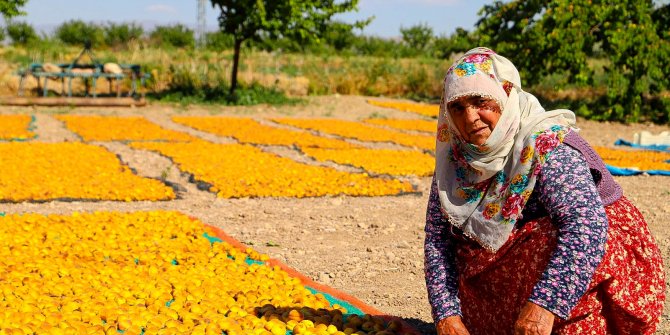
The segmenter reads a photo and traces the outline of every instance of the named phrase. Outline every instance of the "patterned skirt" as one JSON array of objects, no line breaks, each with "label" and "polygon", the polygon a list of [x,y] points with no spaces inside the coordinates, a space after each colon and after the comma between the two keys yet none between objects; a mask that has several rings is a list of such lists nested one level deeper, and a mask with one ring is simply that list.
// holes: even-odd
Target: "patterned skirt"
[{"label": "patterned skirt", "polygon": [[[552,334],[566,335],[571,334],[654,334],[661,315],[665,297],[665,284],[663,263],[659,249],[650,233],[642,215],[634,205],[624,197],[606,208],[609,221],[608,238],[605,255],[597,269],[587,290],[566,320],[556,318]],[[505,245],[495,254],[490,253],[472,243],[460,243],[457,252],[460,276],[459,291],[464,322],[471,335],[500,334],[513,334],[513,327],[520,310],[546,266],[557,242],[557,232],[547,217],[529,222],[515,232]]]}]

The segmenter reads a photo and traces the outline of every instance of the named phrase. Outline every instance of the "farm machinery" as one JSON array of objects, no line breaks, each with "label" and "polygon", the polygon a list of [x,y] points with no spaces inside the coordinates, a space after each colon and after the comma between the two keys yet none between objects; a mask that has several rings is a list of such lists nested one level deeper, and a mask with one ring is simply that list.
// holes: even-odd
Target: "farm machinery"
[{"label": "farm machinery", "polygon": [[[74,106],[141,106],[146,104],[144,97],[146,84],[149,74],[143,73],[140,65],[132,64],[100,63],[94,56],[89,42],[72,62],[63,64],[43,63],[33,63],[29,66],[18,71],[19,81],[18,96],[3,100],[4,104],[17,105]],[[37,82],[37,96],[26,96],[26,82],[33,77]],[[84,88],[84,93],[73,94],[73,81],[83,80]],[[98,83],[101,79],[107,81],[109,88],[106,93],[98,92]],[[50,94],[50,87],[60,86],[60,95]],[[123,93],[121,88],[123,82],[129,82],[128,89]],[[90,63],[81,63],[82,58],[86,54],[90,59]]]}]

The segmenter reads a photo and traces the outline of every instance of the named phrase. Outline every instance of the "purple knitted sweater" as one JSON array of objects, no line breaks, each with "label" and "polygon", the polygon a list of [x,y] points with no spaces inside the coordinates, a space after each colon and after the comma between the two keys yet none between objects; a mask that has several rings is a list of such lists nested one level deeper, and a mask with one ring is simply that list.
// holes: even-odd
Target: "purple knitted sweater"
[{"label": "purple knitted sweater", "polygon": [[596,185],[604,206],[607,206],[613,203],[622,197],[622,189],[614,180],[601,158],[589,144],[580,136],[575,131],[570,131],[564,139],[564,143],[577,150],[581,153],[586,160]]}]

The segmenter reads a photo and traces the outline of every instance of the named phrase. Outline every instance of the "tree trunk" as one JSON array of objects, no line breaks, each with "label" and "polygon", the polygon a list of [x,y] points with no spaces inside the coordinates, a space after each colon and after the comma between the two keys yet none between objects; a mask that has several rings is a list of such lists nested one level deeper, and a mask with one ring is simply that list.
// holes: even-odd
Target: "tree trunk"
[{"label": "tree trunk", "polygon": [[234,54],[232,71],[231,76],[231,84],[229,93],[232,97],[236,89],[237,85],[237,78],[239,61],[241,46],[243,40],[237,40],[236,38],[234,46]]}]

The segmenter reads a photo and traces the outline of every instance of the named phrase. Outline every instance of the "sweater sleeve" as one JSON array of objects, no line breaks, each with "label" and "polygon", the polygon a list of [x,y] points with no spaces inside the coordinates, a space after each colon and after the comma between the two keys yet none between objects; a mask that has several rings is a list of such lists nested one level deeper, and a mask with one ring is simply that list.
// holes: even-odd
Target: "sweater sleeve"
[{"label": "sweater sleeve", "polygon": [[433,179],[426,216],[424,254],[424,270],[429,302],[432,309],[432,315],[435,323],[447,317],[455,315],[461,315],[460,301],[458,297],[458,279],[454,250],[448,223],[440,210],[440,203],[435,179]]},{"label": "sweater sleeve", "polygon": [[566,145],[560,145],[543,166],[536,186],[539,196],[539,200],[547,211],[558,232],[558,243],[542,276],[532,291],[529,301],[544,307],[559,317],[566,319],[585,292],[591,281],[596,268],[604,256],[608,225],[606,213],[586,161],[580,153]]}]

